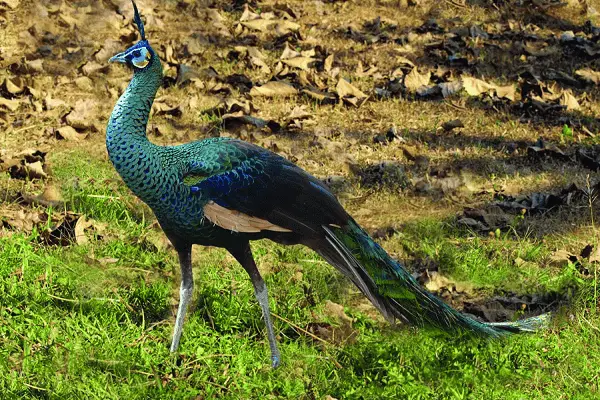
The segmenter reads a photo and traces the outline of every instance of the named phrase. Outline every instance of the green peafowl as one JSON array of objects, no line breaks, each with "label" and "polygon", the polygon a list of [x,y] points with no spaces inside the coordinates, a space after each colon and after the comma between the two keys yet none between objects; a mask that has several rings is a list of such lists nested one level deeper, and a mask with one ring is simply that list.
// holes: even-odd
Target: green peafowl
[{"label": "green peafowl", "polygon": [[547,324],[547,315],[514,322],[500,323],[482,323],[462,314],[422,288],[411,275],[366,233],[345,210],[322,182],[282,157],[255,145],[239,140],[224,138],[212,138],[176,146],[158,146],[147,140],[146,127],[153,101],[162,81],[161,61],[145,37],[144,26],[133,0],[134,18],[142,40],[126,50],[108,60],[125,64],[133,68],[133,76],[126,90],[116,103],[107,126],[106,144],[110,160],[128,187],[153,210],[162,228],[178,253],[181,271],[180,300],[170,349],[172,353],[178,349],[187,307],[192,296],[193,284],[191,250],[193,244],[226,248],[249,274],[266,326],[273,368],[280,364],[280,357],[269,309],[267,287],[257,268],[248,241],[267,238],[284,245],[303,244],[315,251],[354,283],[389,321],[399,320],[420,326],[427,325],[450,331],[465,331],[491,337],[499,337],[509,333],[533,331]]}]

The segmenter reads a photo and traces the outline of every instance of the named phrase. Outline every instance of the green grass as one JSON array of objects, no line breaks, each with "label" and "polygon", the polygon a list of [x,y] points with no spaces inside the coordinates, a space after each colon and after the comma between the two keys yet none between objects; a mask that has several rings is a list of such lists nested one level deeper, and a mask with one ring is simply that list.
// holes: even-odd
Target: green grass
[{"label": "green grass", "polygon": [[[195,295],[177,357],[168,353],[178,286],[177,258],[171,251],[158,249],[142,238],[155,235],[147,209],[131,206],[135,201],[116,179],[108,163],[72,161],[86,159],[78,155],[56,160],[55,173],[74,209],[109,225],[107,234],[83,246],[49,247],[40,243],[37,232],[0,238],[0,392],[3,398],[93,399],[204,398],[280,398],[399,399],[583,399],[600,398],[598,370],[600,363],[600,318],[595,310],[593,279],[583,279],[572,265],[551,266],[548,261],[551,250],[545,242],[509,236],[473,239],[440,221],[430,220],[411,225],[383,246],[402,244],[410,253],[438,261],[445,275],[492,291],[500,289],[527,292],[563,291],[573,287],[577,296],[550,330],[496,341],[450,336],[427,330],[395,328],[374,320],[353,306],[344,311],[354,320],[355,339],[326,345],[298,331],[314,322],[337,323],[323,311],[326,300],[353,305],[362,297],[336,272],[303,246],[281,247],[268,242],[253,243],[254,252],[270,289],[272,312],[290,322],[275,318],[284,365],[272,371],[260,311],[245,272],[223,250],[201,249],[195,257]],[[515,265],[517,257],[527,262]],[[103,264],[103,258],[117,259]]]}]

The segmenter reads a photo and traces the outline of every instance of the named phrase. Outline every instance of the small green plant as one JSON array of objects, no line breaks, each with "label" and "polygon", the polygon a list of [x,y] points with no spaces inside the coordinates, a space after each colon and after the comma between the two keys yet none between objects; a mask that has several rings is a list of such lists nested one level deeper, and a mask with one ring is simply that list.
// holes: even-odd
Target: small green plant
[{"label": "small green plant", "polygon": [[564,124],[562,128],[561,135],[561,143],[566,143],[571,142],[574,140],[573,131],[567,124]]}]

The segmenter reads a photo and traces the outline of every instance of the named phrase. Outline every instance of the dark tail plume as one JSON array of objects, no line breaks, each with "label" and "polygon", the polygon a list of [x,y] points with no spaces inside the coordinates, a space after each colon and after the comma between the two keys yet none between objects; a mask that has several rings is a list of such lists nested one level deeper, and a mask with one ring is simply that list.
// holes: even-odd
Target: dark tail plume
[{"label": "dark tail plume", "polygon": [[530,332],[548,326],[550,315],[546,314],[514,322],[498,323],[483,323],[469,317],[452,308],[419,285],[417,281],[396,261],[391,258],[353,219],[344,227],[324,226],[327,244],[319,246],[316,250],[324,258],[352,280],[389,321],[399,320],[418,326],[434,326],[446,331],[460,330],[474,333],[484,336],[499,337],[511,333]]}]

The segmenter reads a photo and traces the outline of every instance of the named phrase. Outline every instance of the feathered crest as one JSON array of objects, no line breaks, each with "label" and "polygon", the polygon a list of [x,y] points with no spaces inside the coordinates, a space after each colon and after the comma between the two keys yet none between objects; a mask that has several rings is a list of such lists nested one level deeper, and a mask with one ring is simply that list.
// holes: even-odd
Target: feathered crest
[{"label": "feathered crest", "polygon": [[138,10],[136,4],[134,0],[132,0],[132,2],[134,10],[134,21],[136,24],[141,36],[141,40],[146,40],[144,26],[142,21]]}]

